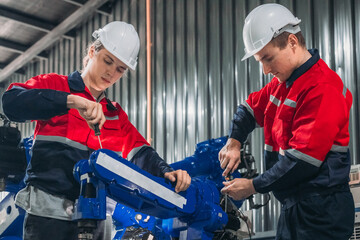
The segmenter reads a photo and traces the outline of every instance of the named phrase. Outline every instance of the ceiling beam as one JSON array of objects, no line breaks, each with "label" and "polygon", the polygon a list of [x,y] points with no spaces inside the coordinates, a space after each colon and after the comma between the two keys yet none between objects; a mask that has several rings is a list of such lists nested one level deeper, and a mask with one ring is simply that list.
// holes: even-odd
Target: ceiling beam
[{"label": "ceiling beam", "polygon": [[[16,69],[15,73],[24,74],[25,74],[25,72],[24,68],[21,68],[17,70]],[[0,63],[0,69],[4,68],[9,64],[6,63]]]},{"label": "ceiling beam", "polygon": [[[113,0],[110,0],[104,4],[99,8],[96,11],[96,12],[106,16],[110,16],[112,12],[112,6]],[[86,0],[63,0],[63,1],[71,4],[77,6],[81,7],[82,6],[88,1]]]},{"label": "ceiling beam", "polygon": [[104,0],[89,0],[87,3],[77,10],[67,18],[50,32],[38,41],[28,49],[22,54],[15,59],[0,72],[0,82],[5,81],[10,75],[30,61],[35,57],[41,52],[49,47],[59,40],[63,35],[65,33],[72,29],[89,17],[93,13],[102,5],[104,4]]},{"label": "ceiling beam", "polygon": [[[17,11],[15,10],[0,6],[0,15],[3,19],[4,18],[18,22],[21,24],[28,26],[34,29],[48,33],[53,29],[57,26],[56,25],[52,23],[34,17]],[[74,36],[74,35],[70,33],[66,33],[65,32],[64,37],[71,38],[75,37]]]},{"label": "ceiling beam", "polygon": [[[4,39],[0,38],[0,47],[3,47],[9,50],[10,51],[15,52],[21,54],[23,54],[30,46],[25,45],[11,41]],[[48,54],[44,52],[40,52],[38,55],[38,57],[43,58],[48,58]]]}]

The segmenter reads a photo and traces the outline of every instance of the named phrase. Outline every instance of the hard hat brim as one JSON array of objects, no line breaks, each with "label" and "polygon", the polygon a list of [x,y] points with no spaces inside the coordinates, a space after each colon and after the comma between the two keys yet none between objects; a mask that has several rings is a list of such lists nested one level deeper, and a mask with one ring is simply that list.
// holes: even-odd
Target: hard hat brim
[{"label": "hard hat brim", "polygon": [[245,54],[241,60],[242,61],[243,61],[249,58],[254,55],[265,47],[266,45],[265,46],[254,50]]}]

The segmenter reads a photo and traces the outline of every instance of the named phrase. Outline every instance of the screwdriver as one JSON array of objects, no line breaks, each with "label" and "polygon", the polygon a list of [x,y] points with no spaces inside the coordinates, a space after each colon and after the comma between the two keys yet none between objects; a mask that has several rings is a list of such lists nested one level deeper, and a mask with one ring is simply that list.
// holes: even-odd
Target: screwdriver
[{"label": "screwdriver", "polygon": [[[230,181],[234,179],[232,175],[229,173],[228,174],[225,178],[225,179],[227,183],[230,179]],[[228,198],[228,194],[225,194],[225,214],[227,211],[227,206]]]},{"label": "screwdriver", "polygon": [[98,138],[99,144],[101,149],[103,149],[102,144],[100,138],[101,133],[99,128],[99,124],[98,123],[94,125],[95,131],[95,136],[99,137]]}]

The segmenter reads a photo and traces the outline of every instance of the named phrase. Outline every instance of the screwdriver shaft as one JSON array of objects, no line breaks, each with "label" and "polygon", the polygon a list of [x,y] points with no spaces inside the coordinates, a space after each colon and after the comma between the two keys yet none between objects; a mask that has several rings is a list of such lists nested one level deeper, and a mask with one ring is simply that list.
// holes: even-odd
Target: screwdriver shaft
[{"label": "screwdriver shaft", "polygon": [[95,124],[94,126],[95,130],[95,136],[99,137],[98,138],[99,144],[101,149],[103,149],[100,137],[101,133],[99,128],[99,124]]},{"label": "screwdriver shaft", "polygon": [[[227,206],[228,198],[228,194],[225,194],[224,198],[225,196],[225,207],[224,208],[226,214],[227,212]],[[225,178],[225,181],[228,182],[229,180],[233,180],[233,176],[229,173]]]},{"label": "screwdriver shaft", "polygon": [[97,136],[99,141],[100,148],[103,149],[102,144],[100,138],[100,136]]}]

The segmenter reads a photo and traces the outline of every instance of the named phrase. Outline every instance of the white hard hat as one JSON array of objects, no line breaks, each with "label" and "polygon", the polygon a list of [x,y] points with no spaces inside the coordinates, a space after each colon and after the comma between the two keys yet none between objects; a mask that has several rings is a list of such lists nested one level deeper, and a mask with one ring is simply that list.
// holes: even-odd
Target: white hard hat
[{"label": "white hard hat", "polygon": [[277,4],[264,4],[259,6],[252,10],[246,18],[243,30],[243,39],[245,47],[245,55],[242,59],[242,61],[254,55],[264,47],[274,38],[284,32],[289,32],[294,34],[300,31],[299,23],[302,21],[296,17],[285,7],[281,5]]},{"label": "white hard hat", "polygon": [[133,70],[135,70],[137,63],[137,57],[139,52],[140,44],[139,36],[133,26],[133,25],[124,22],[118,21],[114,21],[109,23],[102,28],[95,31],[92,35],[95,38],[100,40],[100,41],[107,50]]}]

